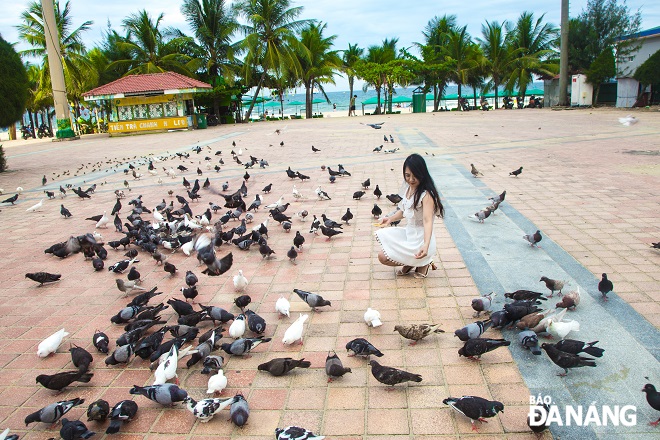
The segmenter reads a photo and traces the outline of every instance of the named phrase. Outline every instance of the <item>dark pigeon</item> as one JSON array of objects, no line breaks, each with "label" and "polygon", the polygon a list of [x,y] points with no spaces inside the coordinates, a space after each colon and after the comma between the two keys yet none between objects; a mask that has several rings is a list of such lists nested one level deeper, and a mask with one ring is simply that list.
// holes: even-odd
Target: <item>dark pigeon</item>
[{"label": "dark pigeon", "polygon": [[76,398],[64,401],[59,401],[51,404],[37,411],[26,416],[25,421],[26,426],[34,422],[40,422],[52,424],[56,423],[61,417],[74,407],[83,404],[85,399]]},{"label": "dark pigeon", "polygon": [[346,350],[352,352],[354,356],[368,356],[373,355],[378,357],[382,357],[383,353],[381,352],[367,340],[363,338],[357,338],[350,341],[346,344]]},{"label": "dark pigeon", "polygon": [[489,401],[483,398],[475,396],[465,396],[458,398],[450,397],[443,400],[443,403],[448,405],[458,412],[471,419],[472,425],[472,430],[476,431],[475,421],[486,422],[485,418],[493,417],[499,412],[503,412],[504,406],[501,402],[495,401]]},{"label": "dark pigeon", "polygon": [[421,375],[415,374],[402,370],[381,365],[376,360],[372,360],[368,363],[371,367],[372,375],[381,383],[392,386],[401,383],[410,381],[417,382],[423,381]]},{"label": "dark pigeon", "polygon": [[311,366],[311,362],[303,360],[305,358],[298,360],[286,357],[288,358],[276,358],[269,361],[265,363],[258,365],[258,371],[268,371],[271,375],[276,376],[281,376],[287,373],[296,368],[308,368]]}]

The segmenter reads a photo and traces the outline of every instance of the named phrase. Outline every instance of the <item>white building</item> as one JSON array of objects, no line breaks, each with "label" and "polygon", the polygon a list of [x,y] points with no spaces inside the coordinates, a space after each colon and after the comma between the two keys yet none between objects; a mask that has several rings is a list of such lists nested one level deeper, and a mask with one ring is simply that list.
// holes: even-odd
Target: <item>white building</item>
[{"label": "white building", "polygon": [[660,26],[633,34],[621,37],[621,40],[636,40],[641,45],[638,51],[631,55],[624,58],[617,58],[618,85],[616,107],[632,107],[635,103],[641,91],[639,83],[632,77],[638,67],[642,64],[652,55],[660,49]]}]

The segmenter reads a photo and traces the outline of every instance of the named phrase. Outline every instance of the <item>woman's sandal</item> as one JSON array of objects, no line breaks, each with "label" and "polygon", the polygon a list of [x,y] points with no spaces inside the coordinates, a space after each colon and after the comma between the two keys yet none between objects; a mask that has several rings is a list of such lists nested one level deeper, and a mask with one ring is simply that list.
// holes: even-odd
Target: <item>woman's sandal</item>
[{"label": "woman's sandal", "polygon": [[400,268],[401,269],[396,269],[395,273],[396,273],[397,276],[409,275],[414,267],[410,266],[405,266],[405,265]]},{"label": "woman's sandal", "polygon": [[416,278],[421,279],[426,278],[430,269],[433,264],[433,263],[427,265],[416,268],[415,272],[413,273],[413,277]]}]

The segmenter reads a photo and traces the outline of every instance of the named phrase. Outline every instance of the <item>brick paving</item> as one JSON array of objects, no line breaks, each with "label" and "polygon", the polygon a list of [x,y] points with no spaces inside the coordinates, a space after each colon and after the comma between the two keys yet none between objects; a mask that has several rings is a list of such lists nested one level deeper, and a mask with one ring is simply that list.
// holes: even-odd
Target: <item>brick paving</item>
[{"label": "brick paving", "polygon": [[[183,407],[165,409],[139,396],[138,419],[122,428],[121,439],[213,439],[272,438],[275,427],[297,424],[334,439],[536,438],[525,425],[529,392],[509,350],[487,353],[479,364],[457,356],[460,341],[453,337],[453,330],[473,321],[470,301],[479,291],[444,222],[435,222],[439,269],[424,280],[395,276],[392,268],[379,265],[371,211],[374,201],[370,191],[360,202],[351,198],[367,177],[386,194],[399,190],[402,160],[411,152],[423,154],[431,161],[442,155],[468,167],[472,162],[486,175],[479,179],[492,190],[507,189],[507,202],[596,276],[607,271],[617,294],[656,327],[660,327],[659,254],[649,244],[659,240],[660,113],[639,111],[640,124],[625,128],[616,121],[627,112],[609,109],[566,111],[534,110],[337,118],[212,127],[207,130],[115,138],[92,136],[73,142],[13,141],[4,144],[11,171],[0,175],[0,187],[8,198],[18,185],[25,189],[16,206],[0,206],[0,279],[4,280],[0,308],[0,424],[30,440],[57,437],[59,429],[37,422],[26,429],[23,420],[27,414],[57,400],[83,396],[88,404],[101,396],[112,404],[129,397],[130,386],[153,382],[147,363],[136,358],[126,366],[106,367],[90,341],[95,328],[109,334],[112,343],[124,330],[108,321],[127,302],[107,271],[96,273],[80,254],[61,260],[42,252],[49,245],[94,230],[94,224],[83,219],[112,209],[115,189],[123,189],[125,162],[137,156],[188,151],[197,144],[204,147],[202,154],[161,163],[168,167],[184,163],[190,170],[171,180],[159,169],[162,186],[141,167],[144,179],[129,182],[132,189],[124,203],[140,193],[149,209],[158,204],[170,188],[182,196],[181,176],[195,180],[198,164],[216,189],[229,180],[231,192],[239,187],[245,170],[231,161],[232,140],[243,150],[242,161],[250,154],[269,160],[270,168],[249,170],[248,200],[270,182],[274,192],[262,196],[266,205],[282,195],[291,203],[287,214],[304,210],[338,220],[349,206],[356,219],[331,241],[308,234],[310,223],[294,218],[293,231],[300,230],[308,240],[295,266],[285,256],[293,237],[271,222],[269,244],[278,258],[263,261],[255,249],[245,253],[233,247],[234,267],[220,278],[200,275],[195,258],[176,252],[170,258],[180,272],[172,278],[142,252],[137,266],[147,289],[157,285],[163,299],[180,296],[187,268],[200,276],[199,303],[219,305],[235,312],[232,278],[240,268],[251,282],[245,292],[252,297],[252,309],[265,318],[273,341],[256,349],[250,359],[229,357],[224,368],[229,384],[222,397],[243,391],[252,409],[249,422],[243,429],[232,426],[225,411],[208,423],[200,423]],[[346,357],[344,344],[355,337],[365,337],[384,353],[382,363],[423,375],[423,382],[388,391],[371,376],[366,360]],[[70,369],[69,342],[85,347],[94,355],[92,382],[69,387],[59,396],[33,382],[36,375]],[[471,394],[502,401],[506,410],[472,433],[469,421],[441,404],[443,398]],[[291,299],[292,319],[299,313],[310,313],[303,345],[285,346],[280,341],[291,320],[278,318],[273,305],[281,294]],[[99,184],[91,200],[82,201],[73,194],[63,200],[46,200],[40,212],[26,214],[25,210],[62,183]],[[390,329],[400,322],[437,322],[447,331],[412,346]],[[276,378],[255,369],[259,363],[281,356],[305,357],[313,367]],[[204,398],[207,377],[180,362],[179,377],[183,387],[196,399]],[[62,327],[71,333],[55,355],[43,360],[36,357],[36,346],[45,337]],[[323,366],[328,350],[334,349],[352,372],[328,384]],[[314,313],[292,293],[293,287],[315,292],[332,301],[332,306]],[[38,288],[23,275],[35,271],[62,273],[62,282]],[[291,196],[292,183],[283,171],[289,166],[312,177],[308,183],[294,182],[305,200],[295,202]],[[320,165],[335,167],[340,162],[353,174],[330,184]],[[368,306],[381,311],[383,327],[368,329],[361,318]],[[372,153],[386,132],[402,150],[390,155]],[[431,149],[395,142],[412,134],[424,136],[438,146]],[[215,150],[221,150],[225,164],[219,173],[205,170],[202,158],[208,154],[216,163]],[[222,198],[203,191],[201,202],[190,205],[196,214]],[[318,201],[313,191],[319,184],[332,196],[331,201]],[[650,409],[640,407],[638,424],[653,419]],[[111,228],[98,230],[106,241],[121,237]],[[106,266],[123,258],[123,253],[110,249]],[[86,404],[69,412],[68,418],[84,417]],[[58,215],[61,202],[74,214],[69,220]],[[386,121],[381,131],[357,123]],[[102,435],[107,426],[89,422],[88,427]],[[507,172],[524,165],[520,178],[509,177]],[[267,217],[263,208],[255,217],[256,223]],[[225,244],[217,250],[221,257],[231,249]],[[392,206],[384,199],[378,203],[386,211]],[[44,173],[50,181],[45,188],[40,185]],[[97,161],[104,162],[100,170],[92,171]],[[497,338],[501,332],[490,330],[487,335]],[[557,367],[545,362],[550,375]],[[590,372],[575,371],[584,380]],[[313,155],[311,144],[323,150]],[[176,321],[169,309],[163,315]],[[71,170],[65,181],[61,172]],[[442,177],[435,180],[442,191]]]}]

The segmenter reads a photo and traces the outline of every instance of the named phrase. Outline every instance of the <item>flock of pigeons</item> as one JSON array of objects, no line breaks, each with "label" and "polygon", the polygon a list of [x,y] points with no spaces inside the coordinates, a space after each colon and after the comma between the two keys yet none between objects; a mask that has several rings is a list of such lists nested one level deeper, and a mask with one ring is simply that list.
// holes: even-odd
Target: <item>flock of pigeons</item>
[{"label": "flock of pigeons", "polygon": [[[150,211],[140,195],[129,200],[130,213],[123,204],[125,191],[115,190],[116,201],[109,217],[106,212],[89,218],[97,229],[108,228],[111,222],[121,239],[105,242],[96,230],[54,244],[44,251],[62,259],[81,252],[96,271],[104,271],[108,253],[105,244],[118,251],[121,247],[124,257],[107,268],[113,275],[127,272],[127,279],[115,278],[116,287],[126,296],[136,295],[110,319],[114,325],[124,325],[124,332],[113,344],[102,330],[91,335],[93,345],[98,352],[106,355],[105,364],[111,366],[136,362],[137,357],[149,361],[154,380],[151,386],[133,386],[129,394],[142,396],[167,407],[181,402],[200,422],[207,422],[224,409],[229,408],[229,418],[236,426],[245,426],[250,414],[248,400],[240,393],[227,398],[213,397],[196,400],[179,385],[177,371],[179,361],[188,358],[186,366],[202,365],[201,373],[209,375],[207,394],[218,395],[228,384],[223,370],[224,356],[214,353],[219,350],[232,357],[248,356],[258,346],[272,340],[264,335],[268,323],[249,307],[252,298],[243,293],[250,283],[240,270],[232,279],[238,295],[233,303],[241,313],[233,313],[219,306],[198,304],[198,310],[194,307],[199,279],[193,271],[188,270],[183,278],[182,299],[174,297],[154,305],[149,302],[163,293],[143,287],[138,269],[139,257],[149,256],[173,277],[180,273],[168,257],[179,250],[187,256],[195,254],[206,276],[221,276],[231,269],[233,262],[232,250],[220,258],[217,253],[224,246],[236,246],[236,251],[248,252],[256,246],[263,259],[273,258],[276,253],[268,244],[269,221],[277,222],[285,234],[294,229],[292,217],[285,214],[291,203],[284,203],[284,196],[267,206],[269,213],[265,220],[251,228],[262,205],[261,194],[256,194],[249,206],[244,200],[248,195],[249,169],[256,165],[265,169],[267,161],[252,156],[243,164],[240,150],[232,152],[232,159],[246,169],[240,189],[228,194],[229,182],[224,182],[222,192],[214,190],[208,178],[202,185],[198,178],[191,184],[184,176],[182,183],[188,197],[168,192],[178,202],[163,200]],[[510,341],[481,337],[489,329],[514,325],[522,330],[518,340],[535,354],[540,354],[537,333],[546,332],[559,337],[558,344],[541,344],[552,361],[566,371],[571,368],[595,365],[593,359],[582,357],[581,352],[600,358],[605,351],[591,343],[565,339],[569,332],[580,329],[576,321],[563,321],[566,311],[579,306],[579,292],[566,293],[555,309],[541,310],[537,307],[545,298],[542,293],[521,290],[504,295],[513,300],[500,311],[489,313],[495,293],[474,299],[472,305],[478,317],[483,311],[491,314],[488,320],[474,322],[454,332],[465,343],[458,354],[475,360],[498,347],[510,345]],[[365,357],[375,379],[388,386],[422,381],[421,375],[380,364],[371,357],[381,358],[385,355],[365,338],[357,338],[345,344],[350,356]],[[53,403],[26,417],[25,422],[62,423],[60,433],[64,440],[85,439],[94,435],[82,421],[63,418],[69,410],[84,403],[84,399],[75,398]],[[87,421],[99,424],[109,420],[105,433],[115,434],[139,412],[138,401],[128,398],[113,404],[100,399],[87,406]],[[92,378],[93,355],[83,348],[72,344],[70,352],[75,370],[36,377],[36,383],[58,392],[77,382],[88,383]],[[470,419],[474,430],[476,421],[482,421],[504,410],[504,404],[475,396],[447,397],[443,402]],[[328,240],[341,233],[344,225],[350,225],[353,216],[349,207],[339,223],[322,214],[320,219],[314,214],[309,232],[316,234],[320,231]],[[272,359],[259,365],[257,370],[281,377],[296,368],[310,368],[310,361],[286,357]],[[438,324],[395,325],[394,330],[414,344],[431,335],[445,332]],[[301,314],[284,333],[283,344],[302,343],[308,314]],[[325,369],[329,382],[351,372],[333,350],[326,357]],[[68,333],[62,329],[40,343],[37,355],[42,358],[54,354]],[[323,439],[304,428],[291,426],[275,430],[276,439]],[[294,293],[314,311],[332,304],[316,293],[293,289]],[[143,177],[138,167],[145,164],[150,175],[158,176],[154,163],[166,159],[151,157],[126,169],[125,174],[138,181]],[[204,212],[194,214],[190,205],[205,193],[224,197],[223,207],[210,202]],[[298,230],[286,254],[293,265],[306,240],[303,235]],[[61,280],[61,274],[37,272],[25,275],[41,285]],[[327,171],[330,184],[351,174],[340,163],[336,170],[323,166],[321,171]],[[364,315],[366,326],[377,327],[382,325],[379,311],[369,308]],[[275,309],[282,316],[290,317],[290,301],[283,296],[276,301]],[[562,296],[563,282],[543,278],[551,297],[556,290]],[[650,383],[645,389],[650,404],[657,409],[658,394]],[[352,196],[359,201],[371,187],[368,178]],[[92,198],[94,185],[86,190],[70,188],[80,199]],[[604,273],[599,288],[604,296],[614,288]],[[308,176],[290,168],[286,170],[288,179],[310,180]],[[533,246],[537,246],[542,237],[539,231],[524,237]],[[319,200],[331,200],[330,195],[319,186],[314,191]],[[492,213],[506,197],[505,192],[492,199]],[[176,325],[162,313],[170,307],[176,314]],[[375,203],[371,212],[374,218],[382,216],[383,210]],[[294,183],[292,194],[294,201],[304,198]],[[219,171],[207,155],[205,161],[207,170]],[[177,176],[175,169],[162,167],[166,175],[173,179]],[[398,194],[384,196],[395,205],[401,200]],[[191,154],[177,153],[173,159],[188,160]],[[61,216],[70,218],[72,213],[61,204]],[[310,213],[304,210],[295,214],[304,222]],[[377,184],[373,193],[378,201],[383,194]],[[27,210],[36,212],[43,207],[43,201]],[[273,188],[270,183],[261,191],[268,195]],[[66,197],[66,189],[60,186],[60,197]],[[188,168],[181,164],[176,169],[185,173]],[[131,192],[130,183],[125,179],[123,186]],[[547,427],[529,426],[537,432]],[[225,330],[230,342],[222,342]],[[193,151],[199,155],[203,150],[197,146]],[[200,328],[209,321],[212,325],[207,329]],[[201,177],[204,172],[198,166],[197,175]],[[523,167],[511,174],[518,177]],[[312,146],[312,153],[322,151]]]}]

